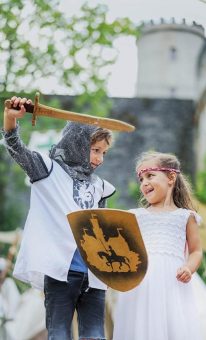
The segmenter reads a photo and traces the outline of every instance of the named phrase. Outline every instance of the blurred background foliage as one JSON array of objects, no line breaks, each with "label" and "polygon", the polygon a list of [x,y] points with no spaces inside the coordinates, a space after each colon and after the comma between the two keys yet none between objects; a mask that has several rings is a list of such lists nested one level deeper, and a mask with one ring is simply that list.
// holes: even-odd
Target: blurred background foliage
[{"label": "blurred background foliage", "polygon": [[197,173],[196,180],[196,188],[195,192],[196,196],[199,200],[201,202],[205,204],[206,204],[206,160],[205,158],[204,165],[204,166],[202,170]]},{"label": "blurred background foliage", "polygon": [[85,3],[77,15],[68,18],[58,9],[60,2],[56,0],[46,1],[5,0],[0,2],[0,52],[1,68],[0,93],[23,91],[29,93],[38,90],[40,79],[46,79],[55,85],[51,92],[55,93],[57,87],[66,94],[73,95],[79,95],[75,107],[85,108],[89,112],[95,112],[103,116],[106,112],[105,102],[106,94],[106,85],[111,65],[116,59],[118,52],[114,47],[114,41],[122,35],[138,37],[140,33],[140,27],[136,25],[127,18],[121,18],[108,23],[106,17],[108,9],[105,5],[99,4],[92,7]]}]

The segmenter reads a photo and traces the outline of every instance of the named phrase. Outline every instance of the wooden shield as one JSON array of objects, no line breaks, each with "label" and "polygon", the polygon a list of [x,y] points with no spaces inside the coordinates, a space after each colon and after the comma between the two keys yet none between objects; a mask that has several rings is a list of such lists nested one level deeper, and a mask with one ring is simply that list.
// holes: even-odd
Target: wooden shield
[{"label": "wooden shield", "polygon": [[133,288],[139,284],[145,276],[147,268],[147,254],[135,215],[133,213],[116,209],[88,209],[74,212],[67,215],[68,220],[81,255],[88,267],[98,278],[111,288],[121,291],[127,291]]}]

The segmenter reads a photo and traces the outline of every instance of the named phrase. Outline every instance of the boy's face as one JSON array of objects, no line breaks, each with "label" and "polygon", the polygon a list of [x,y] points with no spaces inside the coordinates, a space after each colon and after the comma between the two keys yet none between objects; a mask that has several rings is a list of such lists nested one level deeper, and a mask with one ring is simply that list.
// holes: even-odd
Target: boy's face
[{"label": "boy's face", "polygon": [[104,157],[104,156],[107,152],[110,146],[106,141],[107,140],[100,140],[102,141],[98,141],[91,145],[90,152],[90,163],[93,169],[97,168],[97,167],[103,163]]}]

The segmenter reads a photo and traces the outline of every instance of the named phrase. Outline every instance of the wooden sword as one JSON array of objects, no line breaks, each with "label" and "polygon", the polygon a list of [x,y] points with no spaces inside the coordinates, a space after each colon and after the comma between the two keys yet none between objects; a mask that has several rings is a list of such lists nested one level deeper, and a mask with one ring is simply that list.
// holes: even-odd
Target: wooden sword
[{"label": "wooden sword", "polygon": [[[123,121],[114,119],[100,117],[84,114],[53,108],[39,103],[39,98],[40,94],[37,92],[35,96],[34,104],[24,104],[27,113],[32,113],[32,125],[35,126],[36,124],[36,116],[44,116],[71,121],[81,122],[79,123],[94,125],[105,128],[118,131],[129,132],[134,131],[135,127]],[[14,109],[19,110],[20,108],[19,106],[13,107],[10,100],[5,100],[5,107],[10,109]]]}]

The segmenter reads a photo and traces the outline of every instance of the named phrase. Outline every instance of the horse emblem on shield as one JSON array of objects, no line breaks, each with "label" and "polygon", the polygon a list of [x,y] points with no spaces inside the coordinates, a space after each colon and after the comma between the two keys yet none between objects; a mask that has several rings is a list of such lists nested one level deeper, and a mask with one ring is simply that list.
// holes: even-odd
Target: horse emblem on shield
[{"label": "horse emblem on shield", "polygon": [[73,212],[67,215],[68,220],[80,252],[89,269],[101,280],[113,289],[124,291],[130,290],[139,284],[145,276],[147,268],[147,254],[135,215],[133,213],[116,209],[89,209]]}]

